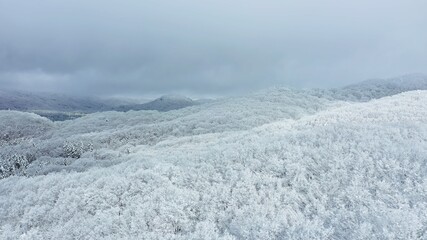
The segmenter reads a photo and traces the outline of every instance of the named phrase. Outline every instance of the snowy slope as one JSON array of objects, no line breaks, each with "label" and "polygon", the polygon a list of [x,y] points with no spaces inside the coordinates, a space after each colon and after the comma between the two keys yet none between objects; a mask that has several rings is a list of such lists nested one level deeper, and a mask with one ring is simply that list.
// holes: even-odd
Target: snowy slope
[{"label": "snowy slope", "polygon": [[246,97],[231,98],[169,112],[152,111],[119,113],[111,112],[91,114],[72,121],[57,123],[45,122],[33,128],[38,129],[49,128],[19,142],[5,144],[0,150],[5,156],[12,153],[22,156],[35,155],[25,171],[18,169],[10,176],[0,180],[0,239],[276,239],[423,239],[427,237],[427,216],[423,210],[427,207],[427,91],[414,91],[361,103],[332,101],[299,91],[275,89]]},{"label": "snowy slope", "polygon": [[[118,112],[106,112],[91,114],[72,121],[60,122],[55,122],[56,131],[50,132],[48,136],[42,135],[35,139],[24,141],[19,145],[5,145],[0,148],[0,154],[7,156],[18,154],[22,156],[31,155],[40,160],[30,166],[30,173],[39,172],[44,173],[55,170],[69,169],[70,168],[81,171],[94,164],[111,164],[121,154],[127,152],[129,148],[138,145],[146,145],[150,146],[169,138],[242,130],[248,129],[283,118],[294,119],[340,104],[308,95],[284,89],[276,89],[265,93],[255,94],[251,96],[238,98],[230,98],[169,112],[148,111],[138,112],[132,111],[124,113]],[[67,159],[64,164],[63,156],[74,155],[80,155],[89,161],[83,166],[74,164],[75,158]],[[71,154],[69,148],[76,148],[75,153]]]},{"label": "snowy slope", "polygon": [[53,127],[53,124],[48,120],[35,114],[15,111],[4,111],[0,110],[0,134],[1,132],[0,139],[13,140],[24,137],[31,138],[44,134]]}]

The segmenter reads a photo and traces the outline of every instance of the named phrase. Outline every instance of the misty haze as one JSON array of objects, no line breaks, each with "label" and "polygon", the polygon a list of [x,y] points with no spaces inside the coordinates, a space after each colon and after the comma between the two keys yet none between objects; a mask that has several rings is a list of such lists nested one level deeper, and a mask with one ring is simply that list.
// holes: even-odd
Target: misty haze
[{"label": "misty haze", "polygon": [[0,239],[313,239],[427,239],[427,2],[422,0],[370,1],[305,0],[299,1],[242,1],[148,0],[108,1],[0,0]]}]

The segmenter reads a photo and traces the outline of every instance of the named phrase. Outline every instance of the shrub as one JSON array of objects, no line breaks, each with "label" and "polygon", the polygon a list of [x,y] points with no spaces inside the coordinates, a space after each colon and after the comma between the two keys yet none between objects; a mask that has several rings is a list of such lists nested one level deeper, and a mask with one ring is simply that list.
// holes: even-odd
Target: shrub
[{"label": "shrub", "polygon": [[72,158],[77,159],[81,157],[84,152],[93,151],[93,145],[90,143],[83,143],[82,141],[78,142],[70,142],[66,141],[63,145],[62,147],[63,151],[61,155],[61,157],[68,158]]},{"label": "shrub", "polygon": [[30,154],[23,155],[21,154],[11,154],[13,155],[2,156],[0,160],[0,179],[8,177],[12,175],[21,174],[26,175],[26,167],[37,158],[34,155]]}]

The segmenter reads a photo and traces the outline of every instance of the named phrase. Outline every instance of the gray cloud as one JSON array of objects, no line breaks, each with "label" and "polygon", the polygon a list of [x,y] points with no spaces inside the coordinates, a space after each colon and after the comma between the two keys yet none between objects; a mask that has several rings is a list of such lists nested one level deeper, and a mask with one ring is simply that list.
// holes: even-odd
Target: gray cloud
[{"label": "gray cloud", "polygon": [[309,0],[297,1],[211,0],[205,1],[187,0],[167,1],[163,0],[125,1],[76,0],[72,1],[40,0],[0,0],[0,83],[2,87],[29,90],[57,91],[78,94],[146,94],[176,92],[199,94],[227,94],[252,90],[275,85],[283,85],[295,87],[322,87],[339,86],[373,77],[385,77],[415,72],[427,72],[427,31],[426,2],[422,0],[371,1],[365,0],[355,2],[332,0],[321,1]]}]

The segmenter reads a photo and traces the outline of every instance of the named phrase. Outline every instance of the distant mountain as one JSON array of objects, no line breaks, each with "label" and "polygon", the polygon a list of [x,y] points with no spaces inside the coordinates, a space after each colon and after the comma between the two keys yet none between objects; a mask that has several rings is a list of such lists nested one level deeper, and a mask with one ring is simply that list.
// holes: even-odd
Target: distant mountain
[{"label": "distant mountain", "polygon": [[[87,113],[115,110],[125,112],[132,110],[155,110],[163,112],[211,102],[213,100],[200,99],[202,100],[193,100],[187,97],[179,95],[166,95],[152,101],[148,102],[135,101],[131,99],[117,98],[112,98],[104,99],[92,97],[73,97],[65,95],[48,93],[34,93],[19,91],[10,91],[0,90],[0,110],[13,110],[33,112],[37,114],[48,118],[55,121],[72,119],[77,118]],[[377,79],[369,80],[341,88],[307,90],[308,94],[331,100],[358,101],[367,101],[393,95],[412,90],[427,90],[427,76],[419,74],[411,74],[389,79]]]},{"label": "distant mountain", "polygon": [[91,97],[78,97],[49,93],[35,93],[20,91],[14,91],[0,90],[0,110],[12,110],[32,112],[44,117],[48,118],[53,121],[60,121],[74,119],[82,116],[88,113],[107,111],[122,111],[124,112],[132,110],[156,110],[162,112],[179,109],[186,107],[201,104],[212,100],[202,100],[194,101],[188,97],[177,95],[166,95],[149,102],[147,101],[141,103],[141,100],[128,99],[124,98],[104,98],[106,99]]},{"label": "distant mountain", "polygon": [[115,109],[115,110],[120,111],[128,111],[133,110],[137,111],[142,110],[155,110],[163,112],[173,110],[179,109],[191,106],[201,104],[197,101],[194,101],[191,99],[187,97],[179,95],[166,95],[146,103],[140,104],[134,104],[121,106]]},{"label": "distant mountain", "polygon": [[410,74],[394,78],[384,79],[374,79],[368,80],[358,83],[346,86],[342,88],[321,90],[314,90],[313,92],[320,97],[325,97],[325,98],[342,100],[347,101],[362,101],[362,102],[389,96],[395,95],[403,92],[415,90],[427,90],[427,76],[420,74]]},{"label": "distant mountain", "polygon": [[111,110],[111,103],[107,104],[103,100],[89,97],[73,97],[64,95],[48,93],[32,93],[20,91],[10,91],[0,90],[0,110],[14,110],[25,111],[42,110],[49,111],[72,112],[80,112],[89,113],[93,112]]},{"label": "distant mountain", "polygon": [[352,95],[361,99],[362,100],[369,100],[375,98],[380,98],[385,96],[389,96],[397,94],[408,91],[417,90],[427,90],[427,76],[419,74],[413,74],[387,79],[373,79],[369,80],[356,84],[347,86],[341,90],[348,95]]}]

